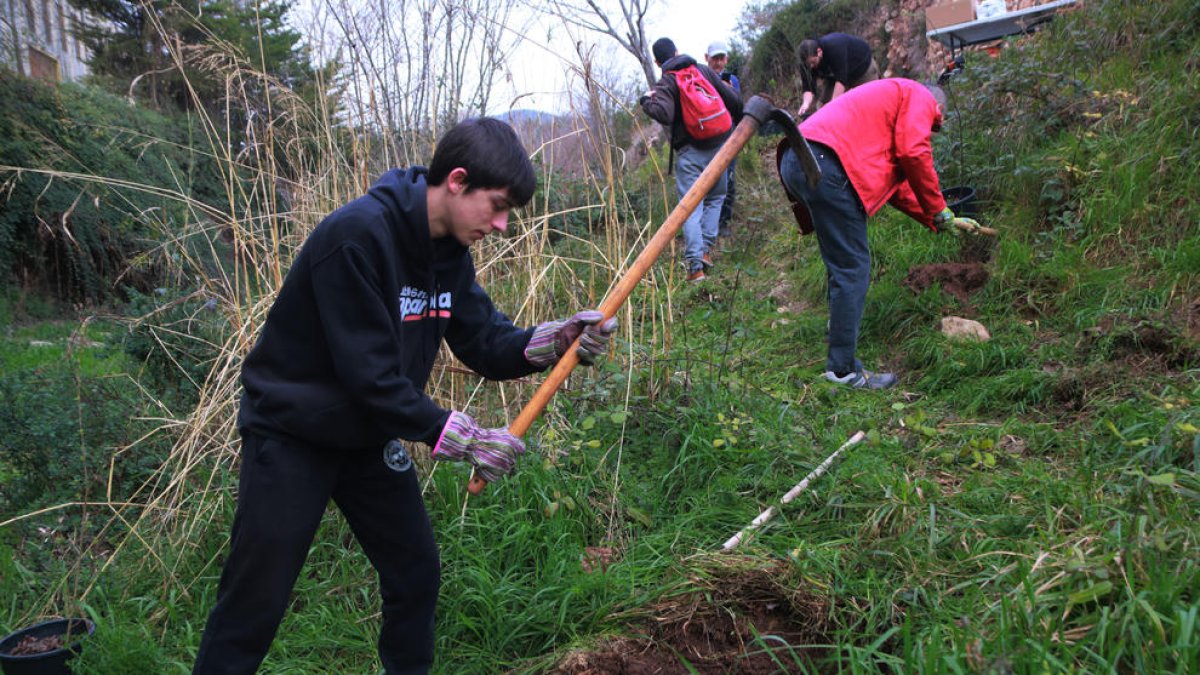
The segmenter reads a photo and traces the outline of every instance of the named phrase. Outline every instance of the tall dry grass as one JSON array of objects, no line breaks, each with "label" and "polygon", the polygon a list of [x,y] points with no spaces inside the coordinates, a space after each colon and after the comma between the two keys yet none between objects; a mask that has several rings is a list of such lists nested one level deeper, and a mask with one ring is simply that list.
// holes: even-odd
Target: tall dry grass
[{"label": "tall dry grass", "polygon": [[[221,43],[171,55],[183,76],[200,72],[225,82],[225,96],[218,109],[193,93],[203,133],[200,150],[220,165],[226,201],[217,208],[192,198],[186,190],[123,184],[118,176],[63,175],[59,177],[163,194],[186,207],[187,221],[164,226],[156,259],[171,261],[173,278],[214,304],[227,327],[192,410],[170,410],[162,401],[149,401],[159,412],[155,431],[114,452],[113,463],[167,437],[173,449],[151,478],[131,495],[115,494],[111,480],[105,499],[64,505],[15,518],[0,526],[55,510],[81,507],[91,524],[88,540],[112,542],[111,550],[98,557],[79,557],[70,574],[45,591],[45,603],[30,614],[74,614],[112,569],[161,578],[163,594],[190,593],[199,579],[187,552],[222,516],[234,498],[238,461],[237,412],[241,361],[252,346],[295,254],[309,232],[328,213],[362,193],[385,168],[427,162],[436,138],[460,118],[479,113],[492,95],[493,82],[467,76],[474,68],[500,57],[506,45],[525,37],[502,24],[513,8],[503,1],[473,16],[479,25],[465,28],[457,23],[471,18],[434,16],[441,3],[425,2],[429,24],[417,30],[384,30],[395,5],[353,7],[332,2],[324,4],[321,50],[342,55],[344,66],[333,81],[318,81],[319,97],[309,101],[255,67],[253,55],[237,54]],[[518,325],[529,325],[597,305],[658,227],[674,198],[654,154],[640,201],[629,192],[636,161],[612,123],[612,114],[630,114],[621,94],[599,80],[584,50],[577,63],[563,62],[581,91],[571,112],[538,129],[519,129],[540,169],[538,198],[515,214],[508,235],[483,241],[474,251],[480,282]],[[612,400],[613,409],[624,409],[637,370],[653,381],[652,353],[634,346],[669,346],[673,265],[659,265],[620,312],[621,330],[604,373],[625,372],[623,400]],[[530,396],[541,377],[503,383],[485,382],[443,350],[427,390],[443,407],[468,410],[488,425],[505,426]],[[457,31],[486,36],[478,53],[458,42],[432,53],[428,36]],[[586,185],[584,201],[555,209],[550,196],[568,180]],[[528,439],[534,448],[557,427],[573,424],[551,407]],[[159,323],[160,313],[135,318],[160,336],[187,328]],[[586,232],[558,230],[554,223],[566,215],[587,220]],[[422,447],[415,454],[429,475],[438,470]],[[573,389],[594,374],[578,371],[565,387]],[[200,254],[185,242],[207,242]],[[247,119],[242,129],[228,126],[233,119]],[[224,258],[232,262],[214,268],[210,261]],[[211,574],[215,559],[202,566]]]}]

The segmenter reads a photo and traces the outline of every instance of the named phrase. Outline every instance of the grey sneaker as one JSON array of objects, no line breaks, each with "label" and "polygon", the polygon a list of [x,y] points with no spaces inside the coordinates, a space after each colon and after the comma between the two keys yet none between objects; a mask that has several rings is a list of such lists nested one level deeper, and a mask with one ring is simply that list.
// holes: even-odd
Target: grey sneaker
[{"label": "grey sneaker", "polygon": [[893,386],[897,380],[896,376],[891,373],[874,373],[864,370],[850,373],[843,377],[839,377],[832,371],[825,371],[825,378],[829,381],[856,389],[884,389]]}]

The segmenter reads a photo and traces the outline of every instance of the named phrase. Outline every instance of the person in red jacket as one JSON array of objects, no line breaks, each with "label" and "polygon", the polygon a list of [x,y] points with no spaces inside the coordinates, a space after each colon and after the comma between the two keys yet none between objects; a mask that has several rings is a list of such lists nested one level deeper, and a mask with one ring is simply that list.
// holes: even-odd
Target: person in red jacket
[{"label": "person in red jacket", "polygon": [[[887,202],[935,232],[954,227],[955,214],[946,207],[932,159],[931,133],[940,130],[943,119],[941,90],[908,79],[887,79],[868,82],[841,95],[799,125],[823,173],[818,186],[810,189],[797,156],[789,149],[781,156],[780,175],[804,229],[810,223],[817,235],[820,251],[828,273],[829,341],[825,377],[833,382],[857,388],[884,389],[897,382],[894,374],[868,372],[855,355],[860,323],[868,287],[871,263],[865,220],[879,211]],[[974,221],[958,218],[975,227]]]}]

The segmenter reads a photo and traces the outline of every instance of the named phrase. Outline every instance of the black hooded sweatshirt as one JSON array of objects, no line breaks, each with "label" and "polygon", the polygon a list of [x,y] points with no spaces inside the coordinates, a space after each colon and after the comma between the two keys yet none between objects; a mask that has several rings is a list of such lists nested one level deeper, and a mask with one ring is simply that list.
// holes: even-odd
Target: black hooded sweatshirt
[{"label": "black hooded sweatshirt", "polygon": [[242,376],[244,389],[238,427],[311,446],[336,449],[381,447],[394,437],[435,444],[449,414],[423,393],[443,337],[460,361],[488,379],[510,379],[539,371],[523,357],[533,329],[518,329],[494,305],[477,282],[469,250],[452,237],[430,238],[424,167],[388,171],[366,194],[331,213],[313,230],[298,254],[269,313],[258,342],[244,361]]}]

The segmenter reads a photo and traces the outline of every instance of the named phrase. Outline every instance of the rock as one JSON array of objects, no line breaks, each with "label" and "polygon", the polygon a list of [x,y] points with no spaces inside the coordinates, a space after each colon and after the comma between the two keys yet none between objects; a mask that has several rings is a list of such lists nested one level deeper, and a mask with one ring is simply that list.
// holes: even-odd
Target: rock
[{"label": "rock", "polygon": [[988,341],[991,336],[987,329],[980,322],[955,316],[942,317],[941,324],[941,332],[949,338],[957,340],[971,340]]}]

